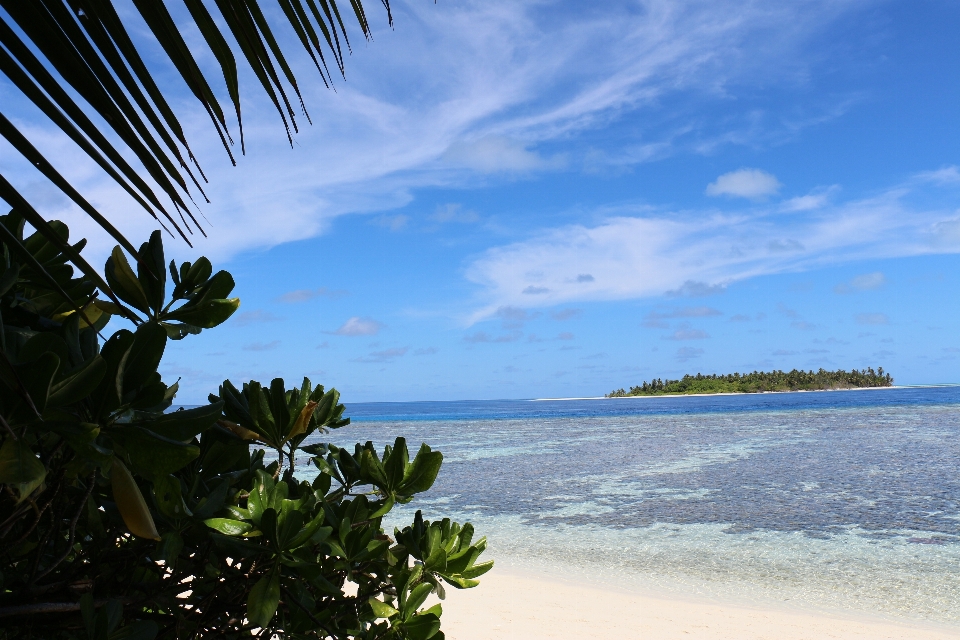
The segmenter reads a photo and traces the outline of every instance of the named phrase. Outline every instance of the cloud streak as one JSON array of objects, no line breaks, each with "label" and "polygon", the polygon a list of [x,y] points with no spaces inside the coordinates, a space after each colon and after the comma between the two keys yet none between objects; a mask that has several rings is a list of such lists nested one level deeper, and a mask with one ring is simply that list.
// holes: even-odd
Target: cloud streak
[{"label": "cloud streak", "polygon": [[[594,226],[572,225],[543,231],[528,240],[490,249],[467,266],[466,277],[483,288],[482,299],[469,321],[481,320],[503,305],[550,306],[588,300],[617,300],[659,296],[703,295],[722,291],[727,284],[756,276],[804,270],[852,260],[900,257],[960,251],[960,218],[951,209],[912,205],[914,195],[926,200],[934,194],[901,184],[876,196],[786,215],[775,204],[767,208],[725,212],[713,210],[649,213],[643,208],[617,210]],[[883,274],[865,274],[845,285],[850,289],[867,290],[883,286]],[[575,283],[578,273],[593,273],[593,282]],[[532,287],[539,295],[528,294]]]},{"label": "cloud streak", "polygon": [[[380,30],[374,45],[357,49],[348,61],[349,82],[338,82],[336,94],[315,81],[302,83],[305,104],[319,116],[313,126],[303,126],[293,150],[287,146],[282,127],[267,97],[253,90],[244,95],[246,148],[252,152],[231,169],[200,108],[182,113],[182,124],[211,181],[207,190],[213,204],[202,208],[209,221],[209,238],[196,237],[197,249],[215,260],[322,234],[334,217],[350,213],[382,212],[408,203],[417,188],[468,184],[485,176],[562,170],[570,163],[564,153],[543,148],[638,110],[655,109],[670,95],[694,95],[700,100],[717,100],[732,82],[788,82],[784,70],[797,68],[801,46],[841,15],[862,5],[860,0],[814,0],[804,3],[652,0],[604,3],[601,8],[574,3],[562,12],[547,3],[518,3],[511,0],[469,0],[438,6],[410,1],[393,3],[396,31]],[[48,157],[59,159],[58,168],[131,238],[145,237],[154,224],[145,214],[129,215],[132,201],[30,107],[13,98],[4,109]],[[34,199],[43,212],[64,218],[78,235],[90,237],[90,253],[105,256],[114,243],[73,206],[41,194]],[[0,143],[5,175],[24,188],[41,179],[32,166],[18,160],[5,143]],[[671,143],[627,141],[620,154],[628,164],[667,154]],[[289,59],[299,77],[316,75],[307,58],[300,54]],[[186,25],[188,40],[199,37],[182,7],[176,17]],[[241,64],[240,85],[256,86],[256,78]],[[217,77],[213,59],[202,54],[197,61]],[[170,252],[190,256],[197,252],[171,243]],[[295,35],[281,29],[277,37],[295,39]],[[190,100],[185,90],[171,100]],[[393,216],[391,228],[403,225]]]}]

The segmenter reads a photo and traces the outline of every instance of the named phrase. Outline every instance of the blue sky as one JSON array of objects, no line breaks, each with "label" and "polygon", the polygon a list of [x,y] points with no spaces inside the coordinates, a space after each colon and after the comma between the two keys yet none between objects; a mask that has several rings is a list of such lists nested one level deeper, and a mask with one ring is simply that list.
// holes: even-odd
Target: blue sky
[{"label": "blue sky", "polygon": [[[394,31],[375,19],[373,43],[356,43],[336,92],[309,86],[304,97],[313,118],[289,149],[276,114],[243,77],[248,156],[231,168],[189,94],[170,92],[210,181],[209,236],[196,249],[170,245],[180,260],[202,253],[235,274],[242,308],[225,326],[168,347],[164,375],[182,378],[182,402],[200,401],[222,381],[306,376],[340,389],[348,401],[593,396],[655,377],[761,369],[885,367],[903,384],[959,382],[960,203],[960,5],[947,1],[897,2],[846,1],[746,2],[661,0],[605,3],[396,0]],[[147,237],[149,220],[2,82],[5,109],[132,238]],[[68,221],[101,262],[111,245],[6,147],[0,147],[0,168],[50,214]],[[313,77],[305,59],[298,60],[301,81]]]}]

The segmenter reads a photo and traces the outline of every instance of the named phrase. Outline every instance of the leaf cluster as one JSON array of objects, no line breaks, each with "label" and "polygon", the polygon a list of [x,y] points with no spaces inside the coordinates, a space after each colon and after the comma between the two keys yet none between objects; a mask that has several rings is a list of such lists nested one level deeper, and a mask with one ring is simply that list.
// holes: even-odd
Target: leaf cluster
[{"label": "leaf cluster", "polygon": [[[102,640],[213,637],[353,638],[442,639],[439,605],[422,608],[430,592],[445,597],[444,585],[470,589],[493,562],[477,563],[486,540],[474,541],[472,525],[424,521],[419,510],[411,526],[385,534],[382,519],[394,508],[431,489],[444,457],[424,444],[412,458],[402,437],[379,453],[370,442],[348,449],[320,440],[325,433],[349,425],[337,392],[306,380],[291,389],[280,379],[235,385],[226,379],[206,405],[171,411],[179,383],[167,384],[158,371],[167,343],[222,324],[237,309],[232,277],[201,258],[193,263],[166,265],[158,232],[128,260],[119,246],[106,262],[106,280],[119,302],[100,299],[101,287],[84,273],[75,274],[68,254],[39,231],[26,237],[21,216],[0,216],[0,227],[14,239],[3,244],[0,259],[0,583],[0,639],[51,638]],[[133,323],[105,338],[101,334],[113,316]],[[313,465],[317,479],[303,482],[294,472],[298,463]],[[70,239],[65,224],[52,222],[64,245]]]}]

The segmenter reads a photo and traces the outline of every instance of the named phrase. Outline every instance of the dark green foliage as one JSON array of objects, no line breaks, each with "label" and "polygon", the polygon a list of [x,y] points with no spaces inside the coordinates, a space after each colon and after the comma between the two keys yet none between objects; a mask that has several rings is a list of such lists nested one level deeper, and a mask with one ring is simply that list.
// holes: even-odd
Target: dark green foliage
[{"label": "dark green foliage", "polygon": [[878,387],[890,387],[894,378],[881,367],[876,370],[869,368],[860,371],[855,369],[848,372],[843,370],[829,371],[822,369],[808,372],[794,369],[789,372],[777,370],[770,372],[737,373],[724,375],[685,375],[681,380],[665,380],[657,379],[632,387],[627,391],[621,388],[610,393],[605,397],[620,397],[650,395],[674,395],[710,393],[750,393],[776,391],[827,390]]},{"label": "dark green foliage", "polygon": [[[178,384],[166,385],[157,371],[168,339],[179,339],[223,322],[238,306],[230,274],[214,271],[208,260],[166,265],[158,233],[137,252],[136,272],[118,248],[106,264],[107,279],[127,308],[98,299],[96,284],[74,275],[62,252],[38,233],[24,238],[22,219],[11,213],[0,224],[33,260],[20,260],[7,243],[0,254],[0,523],[0,639],[43,638],[102,640],[172,638],[248,638],[258,628],[263,637],[442,640],[439,605],[422,608],[430,592],[444,598],[444,585],[469,589],[493,564],[476,562],[486,546],[483,539],[474,542],[472,525],[424,521],[419,510],[412,525],[386,536],[381,520],[398,503],[407,503],[434,484],[443,456],[423,444],[412,459],[402,437],[378,453],[369,442],[349,450],[315,440],[327,430],[349,425],[337,391],[305,380],[290,390],[280,378],[265,386],[252,380],[238,387],[226,380],[205,406],[170,412]],[[98,335],[114,311],[134,323],[102,341]],[[311,483],[296,479],[296,463],[313,465],[318,477]],[[219,301],[224,309],[211,315],[202,304]],[[67,241],[67,227],[55,222],[50,225]]]}]

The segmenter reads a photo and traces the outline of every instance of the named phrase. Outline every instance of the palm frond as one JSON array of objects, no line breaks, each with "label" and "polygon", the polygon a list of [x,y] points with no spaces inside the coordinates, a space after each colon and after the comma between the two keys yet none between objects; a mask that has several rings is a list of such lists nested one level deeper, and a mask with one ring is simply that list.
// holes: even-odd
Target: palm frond
[{"label": "palm frond", "polygon": [[[195,216],[194,192],[206,201],[205,176],[190,147],[177,116],[143,59],[144,42],[136,42],[110,0],[0,0],[0,72],[31,102],[165,229],[171,228],[190,245],[189,235],[204,231]],[[300,112],[310,121],[299,85],[275,30],[288,24],[313,63],[326,87],[334,83],[326,58],[330,55],[342,77],[345,73],[342,43],[350,50],[347,30],[335,0],[276,0],[280,12],[264,12],[263,0],[182,0],[219,67],[235,114],[241,152],[245,151],[236,54],[247,62],[278,113],[290,144],[299,127],[291,96],[297,101]],[[205,109],[231,163],[236,164],[229,121],[209,81],[200,68],[165,0],[133,0],[133,5],[183,82]],[[72,186],[11,121],[0,113],[0,134],[27,160],[135,257],[132,244]],[[45,221],[6,179],[0,176],[0,196],[40,231]],[[369,40],[372,31],[360,0],[349,0],[361,34]],[[138,159],[139,170],[123,159],[126,153]],[[86,273],[89,268],[77,254],[75,265]],[[382,0],[391,26],[392,18],[387,0]],[[68,86],[83,100],[79,103],[71,97]],[[286,18],[271,23],[273,13]],[[94,124],[93,113],[105,124]],[[170,201],[165,207],[159,195]]]}]

